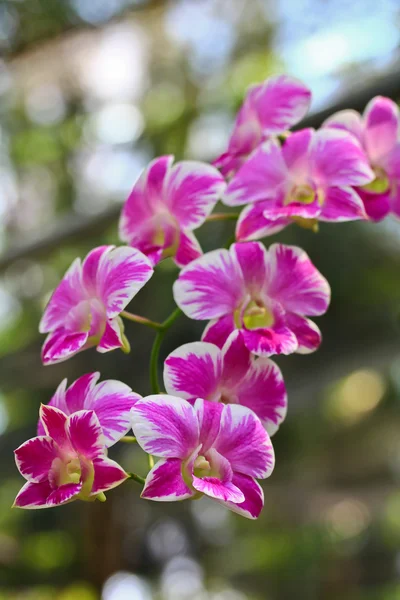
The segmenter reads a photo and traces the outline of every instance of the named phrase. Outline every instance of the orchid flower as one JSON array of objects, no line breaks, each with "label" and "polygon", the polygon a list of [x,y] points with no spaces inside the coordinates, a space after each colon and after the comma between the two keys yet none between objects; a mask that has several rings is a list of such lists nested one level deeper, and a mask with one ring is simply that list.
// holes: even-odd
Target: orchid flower
[{"label": "orchid flower", "polygon": [[161,458],[147,475],[142,494],[143,498],[160,501],[180,500],[199,497],[203,494],[212,498],[248,518],[257,518],[263,508],[263,491],[254,478],[267,478],[274,468],[274,453],[270,438],[255,414],[246,407],[212,402],[198,398],[193,406],[184,399],[168,395],[153,395],[138,401],[132,410],[133,430],[139,444],[147,452]]},{"label": "orchid flower", "polygon": [[232,134],[229,141],[227,150],[212,163],[220,169],[224,176],[231,177],[239,168],[256,147],[271,136],[281,134],[299,122],[308,111],[311,99],[311,92],[303,83],[294,78],[284,75],[269,78],[261,84],[250,87],[243,104],[237,116]]},{"label": "orchid flower", "polygon": [[136,247],[149,257],[154,265],[165,257],[173,257],[178,265],[183,266],[203,253],[192,231],[202,225],[215,206],[225,188],[225,182],[221,174],[211,165],[194,161],[181,161],[172,166],[174,156],[161,156],[150,163],[139,178],[123,208],[119,225],[120,238],[131,246]]},{"label": "orchid flower", "polygon": [[72,264],[55,290],[45,310],[39,326],[39,332],[49,334],[44,343],[42,350],[42,360],[45,365],[64,361],[80,351],[96,345],[97,350],[102,353],[119,348],[127,348],[127,341],[123,333],[123,324],[119,315],[137,293],[153,275],[153,269],[149,259],[138,250],[128,247],[100,246],[89,253],[83,262],[78,257]]},{"label": "orchid flower", "polygon": [[344,110],[336,113],[326,120],[322,126],[348,131],[359,141],[367,155],[375,177],[372,182],[356,189],[364,204],[365,211],[372,220],[377,221],[383,219],[391,210],[400,217],[400,197],[399,193],[400,173],[399,110],[397,104],[390,99],[382,96],[377,96],[370,101],[362,117],[358,112],[351,110]]},{"label": "orchid flower", "polygon": [[307,254],[298,247],[279,244],[272,245],[267,251],[259,241],[231,245],[230,250],[222,249],[210,252],[191,263],[181,271],[173,289],[176,303],[188,317],[195,319],[211,321],[203,334],[203,340],[213,343],[221,348],[233,330],[238,329],[242,331],[244,343],[250,352],[262,356],[276,354],[307,353],[316,350],[322,340],[319,328],[305,316],[315,316],[325,314],[330,300],[330,285],[312,263]]},{"label": "orchid flower", "polygon": [[114,461],[107,457],[102,428],[93,410],[81,410],[68,416],[58,408],[42,405],[40,411],[40,419],[45,434],[28,440],[15,451],[15,460],[20,473],[27,481],[18,494],[14,503],[16,507],[33,509],[54,507],[77,499],[89,501],[98,498],[104,501],[104,493],[122,483],[128,478],[128,474]]},{"label": "orchid flower", "polygon": [[251,354],[244,344],[242,331],[235,331],[229,337],[222,350],[213,344],[205,342],[195,342],[186,344],[178,348],[167,357],[164,364],[164,385],[168,394],[181,397],[193,404],[197,398],[228,404],[237,404],[251,408],[259,418],[270,435],[274,434],[286,416],[287,398],[284,381],[279,367],[271,360],[265,357],[257,358]]},{"label": "orchid flower", "polygon": [[328,128],[317,131],[309,128],[291,134],[284,142],[282,147],[276,140],[269,140],[259,147],[244,164],[227,187],[223,202],[230,206],[249,204],[242,213],[237,224],[236,238],[240,241],[260,238],[278,231],[295,221],[310,227],[317,221],[341,222],[367,218],[362,200],[353,187],[367,185],[375,178],[367,158],[358,141],[350,133]]},{"label": "orchid flower", "polygon": [[[101,373],[96,372],[83,375],[74,382],[67,389],[67,378],[62,381],[47,406],[52,406],[60,410],[68,416],[76,412],[84,410],[90,410],[94,412],[103,430],[104,442],[108,448],[121,439],[130,430],[130,410],[142,396],[133,392],[129,386],[117,380],[108,380],[97,383]],[[45,430],[41,419],[38,421],[38,436],[45,435]]]}]

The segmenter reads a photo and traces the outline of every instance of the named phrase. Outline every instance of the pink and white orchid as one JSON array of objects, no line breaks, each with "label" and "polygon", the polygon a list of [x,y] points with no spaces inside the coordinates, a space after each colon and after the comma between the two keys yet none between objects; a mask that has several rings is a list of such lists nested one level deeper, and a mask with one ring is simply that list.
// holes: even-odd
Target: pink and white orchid
[{"label": "pink and white orchid", "polygon": [[232,207],[251,203],[243,212],[238,221],[236,236],[239,241],[244,241],[275,233],[295,221],[307,225],[320,221],[340,222],[367,218],[362,200],[353,187],[367,185],[375,178],[367,158],[359,142],[347,132],[327,128],[322,130],[305,129],[291,134],[284,142],[282,146],[275,140],[270,140],[261,145],[242,166],[228,186],[222,202]]},{"label": "pink and white orchid", "polygon": [[328,282],[314,266],[306,253],[298,247],[279,244],[272,245],[268,251],[257,241],[231,245],[230,250],[222,249],[210,252],[196,260],[182,270],[173,288],[176,303],[190,319],[211,320],[203,335],[203,340],[213,343],[221,348],[233,330],[238,329],[242,331],[244,343],[251,353],[262,356],[269,356],[275,354],[308,353],[317,349],[321,340],[319,328],[305,316],[317,316],[326,313],[330,299],[330,288]]},{"label": "pink and white orchid", "polygon": [[178,265],[185,265],[202,254],[198,241],[192,232],[202,225],[215,206],[225,188],[225,182],[222,176],[215,168],[208,164],[194,161],[181,161],[172,166],[174,156],[161,156],[150,163],[140,176],[122,210],[119,226],[120,238],[124,241],[142,251],[155,264],[163,258],[172,256]]},{"label": "pink and white orchid", "polygon": [[127,348],[127,342],[123,333],[123,324],[119,315],[152,275],[153,269],[149,259],[137,249],[127,247],[101,246],[89,252],[82,264],[78,257],[72,264],[55,290],[45,310],[39,326],[39,332],[49,334],[44,343],[42,350],[42,359],[44,364],[52,364],[66,360],[78,352],[97,345],[97,350],[102,353],[119,348]]},{"label": "pink and white orchid", "polygon": [[377,96],[370,101],[362,116],[354,110],[344,110],[336,113],[326,120],[322,126],[347,131],[357,139],[364,149],[370,162],[375,178],[371,183],[357,190],[363,201],[365,210],[370,218],[376,221],[381,220],[391,211],[400,217],[400,151],[399,128],[399,109],[396,103],[387,97]]},{"label": "pink and white orchid", "polygon": [[250,87],[242,106],[238,113],[232,134],[229,141],[227,150],[212,163],[220,169],[224,176],[231,177],[239,168],[255,148],[271,136],[281,134],[299,122],[307,113],[311,100],[311,92],[303,83],[296,79],[285,75],[271,77],[261,84]]},{"label": "pink and white orchid", "polygon": [[53,507],[78,499],[90,501],[98,498],[103,500],[105,492],[119,485],[128,478],[128,474],[114,461],[107,458],[102,427],[93,410],[81,410],[68,416],[58,408],[41,405],[40,418],[45,434],[28,440],[15,451],[15,460],[20,473],[27,481],[18,494],[14,503],[16,507],[32,509]]},{"label": "pink and white orchid", "polygon": [[[131,426],[130,417],[130,410],[142,396],[133,392],[129,386],[117,380],[108,380],[97,383],[101,373],[95,372],[81,376],[67,388],[67,378],[62,381],[47,406],[52,406],[60,410],[68,416],[76,412],[84,410],[90,410],[94,412],[103,430],[104,442],[108,448],[121,439],[129,430]],[[41,419],[38,421],[38,436],[45,435],[45,430]]]},{"label": "pink and white orchid", "polygon": [[178,348],[167,357],[164,364],[164,385],[168,394],[181,397],[193,404],[197,398],[228,404],[237,404],[251,408],[259,418],[270,435],[274,434],[286,416],[287,404],[287,396],[284,381],[279,367],[271,360],[265,357],[257,358],[251,354],[244,344],[242,331],[235,331],[229,337],[222,350],[213,344],[205,342],[195,342],[186,344]]},{"label": "pink and white orchid", "polygon": [[263,506],[263,490],[254,478],[267,478],[274,468],[274,453],[270,438],[255,414],[246,407],[206,401],[198,398],[193,406],[184,399],[168,395],[153,395],[139,401],[132,410],[133,430],[138,442],[146,452],[161,458],[147,475],[142,494],[143,498],[160,501],[170,501],[198,497],[204,494],[225,505],[230,509],[248,518],[258,518]]}]

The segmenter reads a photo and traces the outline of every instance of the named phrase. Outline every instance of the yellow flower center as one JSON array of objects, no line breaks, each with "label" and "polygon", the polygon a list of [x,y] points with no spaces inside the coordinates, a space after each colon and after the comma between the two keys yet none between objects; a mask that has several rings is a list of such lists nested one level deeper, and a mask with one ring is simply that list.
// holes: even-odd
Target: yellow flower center
[{"label": "yellow flower center", "polygon": [[243,323],[246,328],[250,330],[261,328],[266,328],[271,326],[274,322],[274,318],[272,312],[260,303],[253,300],[250,301],[245,310],[243,317]]},{"label": "yellow flower center", "polygon": [[380,194],[387,192],[389,188],[390,184],[389,178],[383,168],[375,167],[373,170],[376,176],[374,180],[361,188],[369,192]]}]

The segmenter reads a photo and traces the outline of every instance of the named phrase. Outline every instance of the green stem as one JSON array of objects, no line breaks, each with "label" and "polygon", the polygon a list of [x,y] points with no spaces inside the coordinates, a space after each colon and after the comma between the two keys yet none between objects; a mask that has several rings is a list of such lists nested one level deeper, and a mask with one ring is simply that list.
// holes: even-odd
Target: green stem
[{"label": "green stem", "polygon": [[143,485],[145,482],[145,478],[142,477],[134,473],[128,473],[130,479],[131,479]]},{"label": "green stem", "polygon": [[136,437],[132,436],[124,436],[119,440],[120,442],[129,443],[137,443],[137,441]]},{"label": "green stem", "polygon": [[140,316],[126,311],[121,311],[120,316],[130,321],[145,325],[159,331],[162,329],[163,325],[160,323],[151,320],[145,317]]},{"label": "green stem", "polygon": [[160,387],[158,381],[158,364],[159,354],[162,342],[164,337],[166,333],[178,317],[182,314],[181,310],[178,307],[162,324],[155,338],[152,349],[150,359],[150,382],[152,393],[156,394],[160,393]]},{"label": "green stem", "polygon": [[215,213],[210,215],[206,218],[207,223],[208,222],[215,221],[223,221],[232,220],[236,221],[238,219],[239,215],[238,213]]}]

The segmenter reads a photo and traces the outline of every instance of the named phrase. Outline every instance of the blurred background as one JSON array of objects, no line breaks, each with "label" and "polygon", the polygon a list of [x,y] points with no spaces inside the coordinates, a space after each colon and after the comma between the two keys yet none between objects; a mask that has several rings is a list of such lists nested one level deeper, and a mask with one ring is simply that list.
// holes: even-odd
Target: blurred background
[{"label": "blurred background", "polygon": [[[289,391],[289,416],[274,440],[278,464],[272,477],[264,483],[266,506],[258,522],[247,521],[206,500],[173,504],[152,503],[139,500],[140,487],[133,481],[110,493],[105,504],[76,503],[46,511],[9,510],[22,481],[15,467],[12,450],[35,434],[39,402],[47,402],[64,376],[71,382],[85,372],[100,370],[103,378],[119,378],[141,394],[149,393],[147,361],[154,333],[130,322],[126,324],[133,352],[102,355],[90,350],[59,366],[41,366],[38,321],[49,294],[73,259],[99,244],[116,243],[119,210],[144,164],[160,153],[211,161],[223,149],[247,85],[283,71],[301,78],[313,89],[314,97],[309,124],[318,126],[327,114],[344,106],[360,109],[378,92],[400,100],[400,2],[393,0],[100,0],[0,0],[0,600],[338,600],[400,600],[400,223],[390,218],[379,224],[322,225],[319,234],[293,227],[278,236],[281,241],[302,245],[333,286],[330,312],[318,321],[325,338],[319,353],[280,360]],[[172,262],[164,261],[130,308],[153,319],[164,319],[173,308],[171,284],[178,272]],[[179,345],[199,338],[203,325],[182,317],[168,334],[162,349],[162,357]],[[204,250],[220,247],[233,232],[233,223],[208,223],[199,234]],[[125,468],[145,475],[147,464],[139,449],[128,445],[110,452]]]}]

